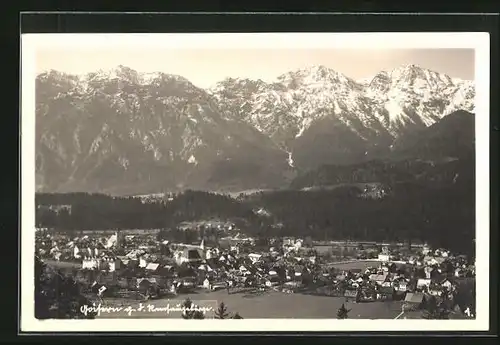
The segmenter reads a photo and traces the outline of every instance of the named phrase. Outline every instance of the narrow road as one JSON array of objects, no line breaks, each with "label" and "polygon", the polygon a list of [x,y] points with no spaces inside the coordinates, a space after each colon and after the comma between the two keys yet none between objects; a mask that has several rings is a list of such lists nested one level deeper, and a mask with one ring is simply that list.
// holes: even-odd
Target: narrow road
[{"label": "narrow road", "polygon": [[82,266],[81,262],[58,261],[54,260],[49,260],[43,259],[43,262],[53,267],[60,268],[81,268]]}]

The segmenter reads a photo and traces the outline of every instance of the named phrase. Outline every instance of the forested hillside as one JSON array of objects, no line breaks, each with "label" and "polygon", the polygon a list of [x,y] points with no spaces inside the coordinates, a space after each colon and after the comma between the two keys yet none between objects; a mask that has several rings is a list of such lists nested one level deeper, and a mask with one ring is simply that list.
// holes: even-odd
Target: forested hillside
[{"label": "forested hillside", "polygon": [[[154,228],[171,228],[184,221],[211,219],[232,220],[242,220],[242,231],[250,235],[269,236],[310,236],[315,239],[391,241],[427,241],[437,246],[444,246],[457,251],[470,253],[475,235],[475,198],[474,185],[469,183],[425,186],[414,182],[400,182],[392,185],[389,195],[381,198],[363,198],[359,189],[347,186],[331,190],[307,191],[279,191],[258,193],[246,198],[234,199],[228,196],[211,193],[190,191],[177,195],[172,202],[143,203],[137,198],[121,198],[102,195],[72,194],[61,195],[53,194],[41,194],[37,196],[37,204],[71,205],[71,213],[63,210],[58,214],[45,208],[37,209],[37,225],[43,227],[54,227],[67,230]],[[266,209],[269,216],[260,216],[253,212],[258,208]]]}]

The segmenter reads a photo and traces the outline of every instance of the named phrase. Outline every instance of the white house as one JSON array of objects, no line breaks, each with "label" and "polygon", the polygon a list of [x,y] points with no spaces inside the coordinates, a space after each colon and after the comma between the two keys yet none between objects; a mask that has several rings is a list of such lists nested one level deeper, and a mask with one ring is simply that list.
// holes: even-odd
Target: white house
[{"label": "white house", "polygon": [[303,244],[303,240],[302,239],[298,239],[295,243],[294,245],[294,249],[297,251],[299,251]]},{"label": "white house", "polygon": [[425,272],[426,279],[431,279],[431,273],[433,270],[433,268],[429,266],[426,266],[424,269],[424,274]]},{"label": "white house", "polygon": [[184,248],[186,249],[176,251],[174,254],[174,258],[177,264],[180,265],[184,263],[195,263],[203,261],[205,253],[204,252],[201,248]]},{"label": "white house", "polygon": [[431,279],[418,279],[417,282],[417,288],[423,288],[424,286],[428,288],[429,288],[429,287],[431,283]]},{"label": "white house", "polygon": [[249,259],[254,263],[258,262],[262,256],[263,255],[252,253],[248,255]]},{"label": "white house", "polygon": [[395,290],[401,292],[406,292],[408,288],[407,282],[405,280],[401,280],[396,284],[394,286]]},{"label": "white house", "polygon": [[440,256],[438,257],[434,257],[430,260],[429,264],[434,265],[439,265],[443,263],[446,259]]},{"label": "white house", "polygon": [[147,267],[148,263],[149,263],[148,260],[148,256],[147,256],[144,255],[139,258],[139,267],[143,268]]},{"label": "white house", "polygon": [[121,261],[117,258],[111,257],[107,257],[85,256],[82,261],[82,269],[101,270],[107,270],[111,272],[121,269]]},{"label": "white house", "polygon": [[290,246],[294,245],[295,241],[295,239],[293,238],[284,238],[283,241],[283,246]]},{"label": "white house", "polygon": [[442,291],[439,289],[435,288],[431,288],[430,290],[429,288],[429,294],[433,296],[440,296],[442,295]]},{"label": "white house", "polygon": [[409,259],[408,257],[407,263],[412,265],[416,265],[417,261],[417,258],[413,256],[412,255]]},{"label": "white house", "polygon": [[383,283],[388,281],[388,274],[385,273],[381,274],[371,274],[368,279],[374,282],[379,285],[382,285]]},{"label": "white house", "polygon": [[91,256],[87,256],[83,258],[82,263],[82,269],[91,269],[91,270],[100,268],[100,262],[99,258]]},{"label": "white house", "polygon": [[145,268],[147,270],[152,271],[156,271],[158,268],[160,264],[158,263],[148,263]]},{"label": "white house", "polygon": [[378,260],[381,261],[385,262],[390,261],[390,256],[389,254],[381,253],[378,256]]},{"label": "white house", "polygon": [[427,264],[432,265],[436,263],[435,260],[436,259],[432,256],[430,256],[426,255],[423,259],[424,264]]},{"label": "white house", "polygon": [[456,268],[454,273],[455,277],[460,278],[465,276],[465,272],[464,270],[460,268]]},{"label": "white house", "polygon": [[422,254],[424,255],[428,255],[428,254],[431,250],[430,246],[426,244],[422,247]]},{"label": "white house", "polygon": [[75,245],[73,249],[73,254],[74,258],[80,258],[81,256],[79,248]]},{"label": "white house", "polygon": [[203,280],[203,288],[208,289],[210,289],[210,280],[209,282],[208,278],[205,278],[204,282]]},{"label": "white house", "polygon": [[118,258],[110,257],[104,257],[101,265],[105,268],[110,272],[113,272],[119,270],[121,267],[121,262]]},{"label": "white house", "polygon": [[213,257],[215,256],[213,255],[211,250],[207,250],[206,253],[206,260],[209,260]]},{"label": "white house", "polygon": [[453,284],[452,284],[450,280],[446,279],[442,282],[441,281],[441,286],[442,286],[448,289],[449,290],[451,290]]}]

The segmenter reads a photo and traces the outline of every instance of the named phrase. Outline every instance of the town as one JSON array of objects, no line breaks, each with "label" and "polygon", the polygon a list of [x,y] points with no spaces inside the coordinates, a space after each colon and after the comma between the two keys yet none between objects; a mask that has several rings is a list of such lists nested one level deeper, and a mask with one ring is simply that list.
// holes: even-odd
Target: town
[{"label": "town", "polygon": [[[215,318],[263,318],[282,317],[305,318],[353,318],[364,319],[425,318],[430,319],[475,318],[475,265],[472,258],[441,248],[431,248],[427,245],[365,242],[314,241],[309,238],[270,238],[263,241],[258,238],[245,236],[234,223],[214,221],[202,223],[184,223],[174,230],[141,231],[96,231],[82,232],[77,236],[41,228],[36,230],[36,259],[43,263],[47,269],[72,278],[91,303],[100,303],[110,307],[136,304],[146,301],[172,299],[189,301],[198,300],[217,300],[221,310],[215,313]],[[186,243],[180,243],[175,232],[191,231],[199,235]]]}]

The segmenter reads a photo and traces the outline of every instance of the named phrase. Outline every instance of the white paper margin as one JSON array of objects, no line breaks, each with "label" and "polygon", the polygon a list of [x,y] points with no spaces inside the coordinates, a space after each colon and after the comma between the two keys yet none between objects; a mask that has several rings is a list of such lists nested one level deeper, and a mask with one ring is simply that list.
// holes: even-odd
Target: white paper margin
[{"label": "white paper margin", "polygon": [[[355,331],[410,331],[414,330],[437,331],[484,331],[489,329],[489,121],[489,68],[490,64],[489,45],[489,33],[451,33],[252,33],[160,34],[23,34],[21,43],[22,113],[21,119],[22,151],[22,190],[21,268],[22,266],[20,328],[22,332],[135,332],[167,331],[171,332],[216,331]],[[126,47],[156,47],[160,45],[180,49],[202,49],[206,48],[243,49],[423,49],[469,48],[475,50],[476,116],[476,259],[477,308],[477,318],[473,320],[403,320],[261,319],[187,321],[182,319],[153,319],[45,320],[41,321],[34,318],[34,287],[35,199],[35,55],[38,47],[48,48],[81,49],[86,46],[95,48]]]}]

